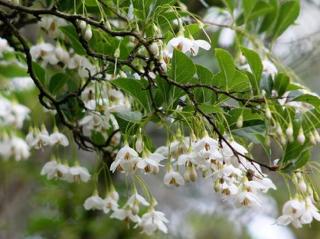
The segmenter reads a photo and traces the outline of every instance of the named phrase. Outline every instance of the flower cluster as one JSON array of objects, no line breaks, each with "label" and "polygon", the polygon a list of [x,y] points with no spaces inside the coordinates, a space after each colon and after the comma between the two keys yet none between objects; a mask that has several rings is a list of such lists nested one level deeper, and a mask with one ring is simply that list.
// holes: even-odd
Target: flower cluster
[{"label": "flower cluster", "polygon": [[33,59],[36,60],[41,61],[44,66],[49,65],[55,66],[60,64],[67,69],[72,70],[76,70],[80,77],[88,77],[88,70],[93,74],[97,71],[96,67],[90,63],[90,61],[85,57],[72,52],[73,50],[68,51],[60,46],[55,46],[50,43],[42,42],[35,45],[30,48],[30,53]]},{"label": "flower cluster", "polygon": [[[112,186],[112,189],[107,193],[105,198],[100,197],[97,192],[94,192],[93,195],[87,198],[84,203],[84,208],[87,210],[100,210],[107,214],[110,212],[111,213],[110,217],[113,218],[130,223],[130,222],[135,223],[135,228],[140,227],[143,233],[150,235],[159,230],[167,234],[167,229],[166,225],[165,225],[168,221],[163,213],[155,210],[156,202],[153,198],[151,204],[142,196],[136,191],[130,196],[125,204],[120,208],[118,204],[119,195]],[[141,206],[148,207],[148,211],[144,212],[142,216],[139,216],[140,208]]]},{"label": "flower cluster", "polygon": [[[94,86],[90,86],[82,93],[81,97],[86,107],[89,111],[86,111],[85,116],[79,121],[79,125],[83,127],[82,128],[84,135],[89,136],[98,131],[104,138],[108,138],[108,132],[110,129],[117,130],[119,126],[117,121],[113,114],[114,113],[129,112],[131,108],[130,102],[126,96],[120,91],[110,87],[101,88],[99,92],[99,97],[96,93]],[[112,145],[118,145],[120,138],[120,134],[115,134],[112,141],[111,140]]]},{"label": "flower cluster", "polygon": [[5,98],[0,96],[0,130],[2,130],[2,127],[8,127],[7,131],[3,130],[0,135],[0,158],[6,159],[13,158],[18,161],[23,160],[29,158],[30,154],[30,149],[27,143],[21,138],[17,136],[16,130],[22,128],[25,120],[29,117],[30,109],[25,106],[13,101],[13,102]]},{"label": "flower cluster", "polygon": [[61,145],[65,147],[69,145],[69,141],[68,139],[63,133],[59,132],[58,128],[54,126],[54,131],[50,136],[44,124],[41,127],[41,131],[40,129],[35,127],[31,128],[30,128],[29,132],[26,137],[26,141],[31,148],[37,149],[41,149],[45,146],[51,145],[52,146],[57,145]]},{"label": "flower cluster", "polygon": [[282,215],[277,219],[278,224],[283,225],[287,225],[291,223],[295,228],[301,228],[303,224],[310,224],[314,219],[320,222],[320,216],[319,209],[315,205],[314,193],[315,193],[311,187],[308,187],[301,173],[297,173],[294,179],[298,189],[296,194],[294,198],[286,202],[283,206],[282,211]]},{"label": "flower cluster", "polygon": [[8,136],[5,134],[1,136],[0,143],[0,154],[1,158],[8,159],[12,157],[13,158],[17,161],[23,160],[29,158],[30,154],[30,149],[27,143],[22,139],[18,137],[14,136]]},{"label": "flower cluster", "polygon": [[12,102],[5,98],[0,96],[0,125],[10,125],[20,129],[23,125],[24,121],[28,118],[30,111],[30,109],[25,106],[15,102]]},{"label": "flower cluster", "polygon": [[41,171],[41,175],[46,175],[48,180],[53,179],[58,179],[72,183],[73,182],[87,182],[90,180],[91,176],[87,169],[77,164],[73,166],[70,167],[67,163],[61,163],[59,159],[53,158],[52,160],[46,163],[43,167]]},{"label": "flower cluster", "polygon": [[[118,171],[129,173],[134,173],[137,169],[141,169],[145,173],[158,173],[161,160],[168,159],[168,164],[167,171],[164,177],[164,183],[169,186],[183,186],[185,182],[196,181],[199,173],[204,176],[213,178],[214,190],[226,199],[234,201],[237,205],[252,206],[256,206],[260,205],[259,198],[260,193],[265,193],[270,189],[276,189],[275,185],[262,171],[258,164],[247,160],[245,156],[248,152],[243,146],[234,141],[230,141],[230,145],[223,143],[220,146],[217,140],[211,137],[207,133],[201,138],[197,138],[193,135],[192,137],[182,137],[181,135],[167,146],[163,146],[157,149],[154,153],[150,153],[146,150],[142,149],[138,138],[136,145],[137,151],[126,144],[120,149],[115,159],[110,168],[112,172]],[[181,174],[179,169],[185,171]],[[138,152],[140,148],[141,157]]]},{"label": "flower cluster", "polygon": [[59,31],[59,27],[66,26],[67,24],[67,22],[63,19],[55,16],[51,16],[45,15],[41,17],[41,21],[39,22],[39,26],[51,37],[55,38],[61,36],[61,32]]}]

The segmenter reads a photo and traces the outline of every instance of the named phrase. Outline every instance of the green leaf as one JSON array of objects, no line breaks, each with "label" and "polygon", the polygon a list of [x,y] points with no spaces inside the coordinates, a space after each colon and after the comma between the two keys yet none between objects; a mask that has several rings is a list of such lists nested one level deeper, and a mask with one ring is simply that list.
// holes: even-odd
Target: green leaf
[{"label": "green leaf", "polygon": [[201,111],[207,114],[217,113],[221,113],[223,114],[224,112],[220,106],[218,105],[214,105],[208,104],[202,103],[204,104],[200,104],[199,107]]},{"label": "green leaf", "polygon": [[[252,10],[249,16],[248,17],[248,21],[254,20],[255,18],[263,16],[267,14],[273,10],[273,6],[263,1],[258,1]],[[250,1],[254,2],[255,1],[249,0]]]},{"label": "green leaf", "polygon": [[276,75],[274,83],[274,89],[278,92],[278,96],[282,96],[287,90],[288,86],[290,82],[289,77],[283,73],[280,73]]},{"label": "green leaf", "polygon": [[259,29],[259,33],[265,32],[273,27],[276,21],[278,13],[279,5],[279,4],[278,0],[269,0],[269,6],[272,8],[269,13],[265,16],[261,24]]},{"label": "green leaf", "polygon": [[61,26],[60,29],[68,38],[70,40],[72,48],[74,49],[76,53],[80,55],[84,55],[86,54],[86,50],[83,47],[78,38],[78,35],[74,27],[70,25],[66,26]]},{"label": "green leaf", "polygon": [[248,18],[249,17],[252,10],[255,6],[256,5],[256,1],[248,0],[243,0],[242,5],[243,5],[244,15],[244,16],[247,20]]},{"label": "green leaf", "polygon": [[271,96],[274,82],[273,81],[272,77],[271,76],[263,75],[262,74],[262,78],[260,82],[260,86],[261,90],[264,90],[267,94],[267,96]]},{"label": "green leaf", "polygon": [[244,125],[246,121],[252,121],[263,120],[263,119],[260,114],[251,110],[252,109],[244,108],[237,108],[233,109],[228,112],[228,115],[227,119],[230,126],[234,126],[236,123],[240,115],[242,114],[244,123]]},{"label": "green leaf", "polygon": [[251,142],[256,143],[254,144],[259,144],[260,141],[258,140],[256,135],[263,135],[265,132],[265,125],[263,124],[257,124],[259,125],[245,127],[238,129],[231,130],[234,134],[244,138]]},{"label": "green leaf", "polygon": [[56,94],[58,93],[60,89],[62,89],[65,84],[69,81],[69,76],[63,73],[58,73],[54,75],[50,79],[48,88],[51,93]]},{"label": "green leaf", "polygon": [[172,69],[171,71],[172,79],[176,81],[176,82],[183,83],[191,82],[196,70],[195,66],[190,58],[183,53],[175,49],[173,53],[172,64]]},{"label": "green leaf", "polygon": [[246,58],[255,77],[256,85],[253,87],[257,87],[259,84],[261,77],[261,76],[263,69],[263,65],[261,61],[260,56],[254,51],[250,49],[243,47],[241,47],[241,50],[244,55]]},{"label": "green leaf", "polygon": [[18,77],[23,77],[28,75],[27,73],[27,69],[18,64],[0,64],[0,75],[7,78]]},{"label": "green leaf", "polygon": [[[214,74],[208,69],[200,65],[196,65],[197,70],[198,82],[202,83],[200,84],[212,85],[212,83],[214,78]],[[214,95],[214,94],[210,89],[206,89],[200,88],[195,90],[195,94],[197,98],[200,102],[211,102]]]},{"label": "green leaf", "polygon": [[309,160],[311,155],[310,148],[311,147],[307,147],[307,148],[303,145],[298,144],[297,142],[293,142],[293,143],[288,144],[285,151],[282,160],[280,161],[286,165],[282,170],[282,171],[287,172],[291,172],[304,166]]},{"label": "green leaf", "polygon": [[308,94],[305,94],[301,95],[297,97],[292,100],[293,101],[305,102],[310,104],[316,107],[317,108],[319,108],[320,106],[320,98],[317,96]]},{"label": "green leaf", "polygon": [[299,15],[300,9],[300,5],[298,0],[293,0],[295,1],[289,1],[285,2],[280,6],[280,10],[275,27],[273,37],[273,39],[275,39],[281,35],[297,18]]},{"label": "green leaf", "polygon": [[130,111],[131,112],[120,112],[116,113],[117,116],[122,119],[127,120],[125,121],[136,123],[141,121],[142,117],[142,116],[141,112],[135,111],[134,112]]},{"label": "green leaf", "polygon": [[150,110],[150,106],[148,94],[148,91],[144,85],[143,86],[142,80],[138,80],[127,78],[121,78],[110,81],[115,85],[115,86],[129,94],[141,104],[146,110]]},{"label": "green leaf", "polygon": [[215,54],[217,58],[221,71],[226,81],[226,89],[230,88],[228,86],[233,79],[235,75],[236,71],[236,68],[233,59],[232,55],[227,51],[223,49],[218,48],[215,50]]},{"label": "green leaf", "polygon": [[32,62],[32,65],[33,71],[37,79],[44,85],[46,82],[46,74],[44,69],[37,63],[36,62]]}]

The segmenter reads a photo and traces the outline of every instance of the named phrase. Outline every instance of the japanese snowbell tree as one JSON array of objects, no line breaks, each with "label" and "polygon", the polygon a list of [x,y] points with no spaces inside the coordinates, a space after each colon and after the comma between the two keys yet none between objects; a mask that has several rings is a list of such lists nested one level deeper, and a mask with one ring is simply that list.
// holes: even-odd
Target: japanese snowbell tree
[{"label": "japanese snowbell tree", "polygon": [[[318,197],[313,183],[305,174],[306,170],[320,167],[310,160],[311,151],[319,142],[320,97],[299,83],[293,70],[287,68],[272,52],[273,43],[299,16],[299,0],[234,1],[230,0],[221,1],[220,7],[208,7],[206,14],[203,18],[188,11],[182,1],[112,0],[60,1],[44,0],[30,1],[18,0],[12,1],[0,0],[0,73],[2,85],[9,86],[13,78],[28,75],[37,89],[39,97],[35,100],[44,107],[42,114],[56,122],[53,127],[46,125],[44,120],[38,124],[30,115],[31,110],[23,105],[24,101],[13,97],[10,90],[2,89],[0,97],[0,157],[4,160],[24,160],[32,156],[33,151],[51,147],[64,147],[77,146],[82,149],[96,154],[101,163],[96,170],[90,172],[76,161],[72,163],[62,159],[60,155],[53,155],[43,167],[41,173],[50,180],[63,180],[67,183],[82,182],[92,184],[92,194],[83,199],[84,210],[98,210],[141,229],[148,236],[157,231],[167,233],[168,218],[157,209],[157,200],[150,192],[141,176],[146,174],[145,178],[160,175],[167,186],[176,187],[197,181],[201,176],[212,182],[212,191],[239,207],[261,207],[261,195],[277,188],[269,174],[274,172],[284,177],[294,189],[283,207],[282,215],[277,220],[278,224],[301,226],[320,219],[317,205]],[[167,136],[165,145],[156,148],[145,129],[151,122],[161,127]],[[112,174],[124,174],[129,184],[128,194],[122,195],[117,192],[117,181],[112,179]],[[252,149],[256,144],[262,146],[268,160],[257,159],[252,153]],[[101,191],[97,179],[102,170],[109,175],[103,183],[107,189]],[[282,151],[279,159],[272,158],[274,149]],[[203,56],[211,60],[202,65],[198,56]],[[31,34],[25,29],[37,29],[37,33]]]}]

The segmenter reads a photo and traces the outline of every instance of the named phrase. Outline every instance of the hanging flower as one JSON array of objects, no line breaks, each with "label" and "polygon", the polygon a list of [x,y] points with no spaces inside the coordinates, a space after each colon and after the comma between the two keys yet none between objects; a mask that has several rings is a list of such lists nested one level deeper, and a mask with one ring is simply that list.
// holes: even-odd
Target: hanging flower
[{"label": "hanging flower", "polygon": [[305,205],[303,202],[296,199],[294,199],[287,201],[284,205],[282,211],[282,216],[280,216],[277,220],[278,224],[285,225],[292,223],[294,227],[298,228],[302,227],[301,223],[299,218],[305,213]]},{"label": "hanging flower", "polygon": [[94,194],[86,199],[83,205],[86,210],[102,210],[104,207],[105,202],[104,201],[97,193],[94,193]]},{"label": "hanging flower", "polygon": [[153,208],[143,215],[139,224],[137,225],[142,228],[142,232],[148,235],[152,235],[154,233],[158,230],[164,232],[162,233],[167,233],[168,230],[166,224],[168,221],[163,212],[157,211]]},{"label": "hanging flower", "polygon": [[69,143],[68,139],[64,134],[60,133],[57,127],[54,128],[54,133],[51,134],[49,140],[51,145],[55,145],[59,144],[66,147],[67,145],[68,147]]},{"label": "hanging flower", "polygon": [[125,146],[120,149],[115,159],[112,164],[111,163],[110,170],[114,173],[116,169],[120,171],[129,172],[135,170],[137,162],[139,157],[137,152],[126,144]]},{"label": "hanging flower", "polygon": [[179,187],[177,186],[182,186],[186,183],[185,182],[183,177],[179,172],[175,171],[171,168],[165,175],[164,178],[164,185],[165,183],[168,187],[169,186],[173,185]]}]

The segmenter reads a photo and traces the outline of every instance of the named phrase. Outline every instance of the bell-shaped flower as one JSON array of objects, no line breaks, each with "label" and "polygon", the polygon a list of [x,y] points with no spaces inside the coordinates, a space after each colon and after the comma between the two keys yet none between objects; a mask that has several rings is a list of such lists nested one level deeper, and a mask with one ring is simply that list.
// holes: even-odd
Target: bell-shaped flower
[{"label": "bell-shaped flower", "polygon": [[138,161],[139,157],[138,153],[127,144],[119,150],[115,159],[112,164],[111,163],[110,170],[114,173],[116,169],[120,171],[128,172],[133,171],[136,169],[136,165]]},{"label": "bell-shaped flower", "polygon": [[15,158],[16,161],[20,161],[20,160],[29,158],[30,154],[30,149],[28,145],[23,139],[16,137],[12,137],[10,140],[10,148],[11,156]]},{"label": "bell-shaped flower", "polygon": [[104,204],[103,209],[104,213],[106,214],[110,212],[110,210],[114,211],[118,209],[119,205],[118,204],[119,196],[118,192],[113,189],[109,192],[108,192],[104,200]]},{"label": "bell-shaped flower", "polygon": [[80,181],[84,182],[88,182],[90,180],[91,176],[87,168],[78,165],[70,167],[69,171],[69,175],[66,176],[66,181],[71,182],[80,182]]},{"label": "bell-shaped flower", "polygon": [[291,223],[292,223],[294,227],[298,228],[302,227],[300,220],[300,218],[305,212],[305,203],[297,199],[293,199],[288,201],[283,205],[282,211],[282,215],[277,219],[277,223],[281,225],[287,225]]},{"label": "bell-shaped flower", "polygon": [[137,214],[133,213],[133,211],[128,207],[124,207],[126,208],[115,209],[111,215],[110,218],[114,218],[122,221],[129,222],[140,223],[140,218]]},{"label": "bell-shaped flower", "polygon": [[171,167],[168,172],[165,174],[164,179],[164,184],[168,185],[166,186],[171,186],[173,185],[178,187],[179,186],[183,186],[185,183],[183,176],[178,172],[173,170]]},{"label": "bell-shaped flower", "polygon": [[137,168],[141,169],[146,173],[158,173],[159,171],[159,166],[163,166],[159,163],[166,158],[162,155],[157,153],[151,153],[153,154],[146,153],[141,159],[140,157],[137,163]]},{"label": "bell-shaped flower", "polygon": [[312,198],[309,196],[305,198],[305,210],[301,216],[300,221],[303,224],[309,224],[315,219],[318,221],[320,221],[320,214],[318,209],[314,204]]},{"label": "bell-shaped flower", "polygon": [[104,207],[105,202],[104,201],[98,194],[99,193],[94,193],[94,194],[86,199],[83,205],[86,210],[102,210]]},{"label": "bell-shaped flower", "polygon": [[59,144],[66,147],[67,146],[69,145],[69,142],[67,137],[63,134],[59,132],[58,127],[57,129],[55,126],[54,131],[50,136],[49,140],[51,145],[55,145]]},{"label": "bell-shaped flower", "polygon": [[142,216],[140,223],[136,226],[138,226],[142,228],[142,232],[150,236],[158,230],[164,232],[162,233],[167,233],[168,230],[166,224],[167,223],[169,222],[165,216],[163,212],[157,211],[152,208]]}]

